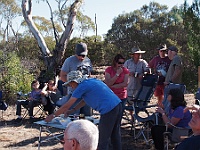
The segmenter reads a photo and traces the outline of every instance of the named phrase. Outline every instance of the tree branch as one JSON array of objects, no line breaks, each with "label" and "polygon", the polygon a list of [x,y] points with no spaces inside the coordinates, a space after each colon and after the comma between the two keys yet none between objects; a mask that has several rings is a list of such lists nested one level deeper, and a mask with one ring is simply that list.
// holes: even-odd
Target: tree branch
[{"label": "tree branch", "polygon": [[[63,54],[64,55],[66,48],[67,45],[70,39],[70,37],[73,31],[76,18],[77,11],[80,7],[83,1],[84,0],[76,0],[71,6],[70,8],[68,20],[66,25],[65,30],[62,35],[60,39],[59,44],[56,49],[57,51],[58,58],[62,58]],[[62,59],[58,60],[57,58],[57,63],[60,64],[61,60]]]},{"label": "tree branch", "polygon": [[46,0],[46,2],[48,5],[50,10],[51,16],[51,18],[50,18],[53,28],[54,32],[54,36],[56,43],[57,45],[58,43],[58,37],[59,39],[58,33],[55,27],[55,25],[53,19],[53,14],[51,6],[49,2],[47,1],[49,0]]},{"label": "tree branch", "polygon": [[[37,41],[41,51],[43,55],[46,62],[44,63],[48,64],[47,58],[46,60],[45,58],[51,56],[51,54],[49,50],[50,49],[48,49],[43,37],[42,36],[35,25],[32,19],[31,10],[32,12],[32,0],[22,0],[22,6],[21,4],[23,16],[30,30]],[[27,8],[27,4],[28,6],[28,11]]]}]

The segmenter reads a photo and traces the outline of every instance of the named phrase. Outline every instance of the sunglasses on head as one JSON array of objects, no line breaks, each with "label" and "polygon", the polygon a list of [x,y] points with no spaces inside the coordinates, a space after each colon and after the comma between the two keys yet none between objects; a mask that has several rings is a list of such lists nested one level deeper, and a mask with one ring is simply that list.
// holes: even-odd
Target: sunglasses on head
[{"label": "sunglasses on head", "polygon": [[86,55],[77,55],[84,58]]}]

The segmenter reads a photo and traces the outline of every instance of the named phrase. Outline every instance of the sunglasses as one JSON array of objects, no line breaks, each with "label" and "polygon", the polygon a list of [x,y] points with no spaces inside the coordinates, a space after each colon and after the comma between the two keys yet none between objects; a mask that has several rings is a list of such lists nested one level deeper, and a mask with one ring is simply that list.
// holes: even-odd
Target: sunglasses
[{"label": "sunglasses", "polygon": [[84,58],[86,55],[77,55]]},{"label": "sunglasses", "polygon": [[119,64],[124,64],[124,62],[119,62],[121,61],[117,62]]}]

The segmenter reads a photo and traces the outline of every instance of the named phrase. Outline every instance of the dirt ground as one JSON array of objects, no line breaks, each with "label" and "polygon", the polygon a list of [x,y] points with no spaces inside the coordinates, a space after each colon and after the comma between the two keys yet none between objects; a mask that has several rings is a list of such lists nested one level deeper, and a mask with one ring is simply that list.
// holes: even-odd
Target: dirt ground
[{"label": "dirt ground", "polygon": [[[33,150],[37,149],[38,144],[39,130],[39,125],[36,124],[32,122],[30,122],[28,118],[23,120],[22,123],[18,123],[18,124],[14,123],[14,119],[16,118],[15,113],[15,107],[13,106],[9,106],[7,110],[3,112],[3,113],[1,117],[0,128],[0,149],[3,150]],[[146,145],[143,139],[142,138],[137,140],[137,141],[134,140],[132,132],[130,130],[130,125],[124,125],[126,126],[122,126],[122,136],[123,150],[139,150],[152,149],[152,145]],[[60,144],[58,140],[50,140],[52,141],[45,142],[41,144],[41,150],[62,150],[62,144]],[[192,105],[194,102],[194,95],[192,94],[187,94],[186,93],[185,98],[187,101],[188,105]],[[154,104],[157,100],[153,97],[150,104]],[[43,138],[47,136],[48,136],[46,132],[42,132],[42,136]],[[53,128],[52,132],[58,133],[60,131]],[[41,118],[37,118],[33,121],[37,121],[42,119]],[[122,120],[123,123],[126,123],[126,120]]]}]

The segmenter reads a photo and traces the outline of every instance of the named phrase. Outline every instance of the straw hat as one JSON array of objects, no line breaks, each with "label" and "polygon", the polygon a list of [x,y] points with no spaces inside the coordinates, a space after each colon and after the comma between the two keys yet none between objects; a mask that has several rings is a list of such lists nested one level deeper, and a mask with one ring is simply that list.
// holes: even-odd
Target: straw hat
[{"label": "straw hat", "polygon": [[140,48],[136,47],[135,47],[131,49],[131,54],[139,53],[140,54],[147,52],[145,51],[141,51]]}]

